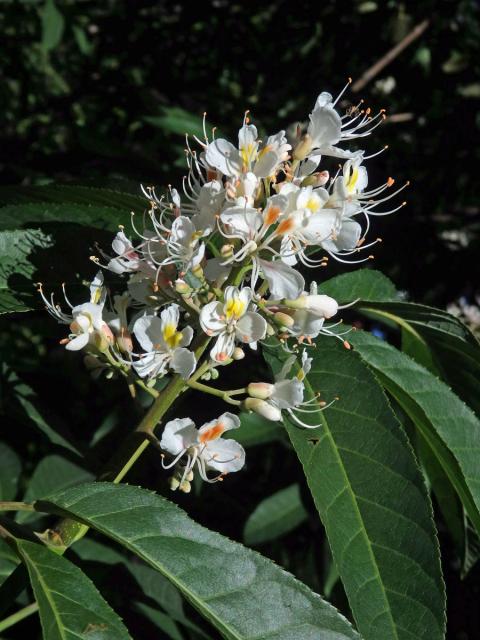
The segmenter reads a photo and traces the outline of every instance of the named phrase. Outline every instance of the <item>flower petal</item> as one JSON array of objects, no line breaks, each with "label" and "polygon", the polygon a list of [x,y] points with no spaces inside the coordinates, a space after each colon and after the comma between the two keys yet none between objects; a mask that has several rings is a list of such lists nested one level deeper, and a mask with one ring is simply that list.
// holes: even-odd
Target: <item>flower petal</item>
[{"label": "flower petal", "polygon": [[165,426],[160,443],[161,448],[175,456],[179,454],[182,450],[187,449],[196,442],[197,431],[194,422],[189,418],[187,418],[170,420]]},{"label": "flower petal", "polygon": [[207,444],[201,456],[207,467],[211,468],[223,473],[229,473],[238,471],[245,465],[245,451],[241,445],[232,439],[227,440],[217,439]]},{"label": "flower petal", "polygon": [[170,365],[172,369],[184,379],[190,378],[196,367],[196,359],[194,353],[185,348],[177,348],[173,354]]},{"label": "flower petal", "polygon": [[144,351],[149,352],[156,350],[160,344],[163,344],[163,337],[162,333],[163,325],[162,320],[156,316],[152,315],[145,315],[136,320],[133,326],[133,333]]},{"label": "flower petal", "polygon": [[236,325],[236,336],[238,340],[247,343],[255,342],[264,338],[266,334],[267,324],[264,318],[259,314],[255,312],[248,312],[242,316]]},{"label": "flower petal", "polygon": [[215,300],[202,307],[199,318],[202,329],[208,335],[214,336],[224,331],[226,323],[223,314],[223,305]]},{"label": "flower petal", "polygon": [[270,398],[280,409],[285,409],[295,407],[299,405],[303,402],[304,388],[304,384],[296,378],[290,379],[292,380],[287,379],[279,381],[274,384],[274,390]]},{"label": "flower petal", "polygon": [[259,263],[264,276],[268,283],[271,294],[274,299],[279,299],[286,298],[293,299],[297,298],[304,289],[305,283],[303,276],[289,265],[280,260],[272,262],[263,259],[259,259]]},{"label": "flower petal", "polygon": [[215,344],[211,350],[210,355],[212,359],[220,364],[225,364],[231,357],[233,353],[235,346],[235,338],[233,333],[226,334],[226,332],[219,335]]}]

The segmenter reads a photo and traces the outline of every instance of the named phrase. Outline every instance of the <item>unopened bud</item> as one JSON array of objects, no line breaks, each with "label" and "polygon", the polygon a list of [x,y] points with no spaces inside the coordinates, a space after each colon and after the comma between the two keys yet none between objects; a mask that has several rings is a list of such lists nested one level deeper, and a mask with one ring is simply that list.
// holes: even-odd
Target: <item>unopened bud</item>
[{"label": "unopened bud", "polygon": [[133,344],[132,339],[130,334],[127,330],[122,328],[120,335],[116,339],[117,344],[120,350],[125,353],[130,353],[133,349]]},{"label": "unopened bud", "polygon": [[224,244],[221,248],[220,250],[221,256],[225,258],[229,257],[233,255],[234,245],[232,244]]},{"label": "unopened bud", "polygon": [[233,360],[241,360],[245,357],[245,353],[243,349],[239,347],[236,347],[232,355]]},{"label": "unopened bud", "polygon": [[326,295],[308,295],[306,298],[306,309],[312,313],[321,317],[328,319],[334,316],[338,310],[338,304],[336,300]]},{"label": "unopened bud", "polygon": [[191,489],[191,485],[189,481],[187,480],[185,480],[181,482],[179,486],[179,490],[184,493],[190,493]]},{"label": "unopened bud", "polygon": [[268,403],[264,400],[255,398],[246,398],[243,403],[243,407],[248,411],[252,411],[271,421],[282,421],[281,410]]},{"label": "unopened bud", "polygon": [[188,482],[192,482],[194,477],[194,472],[191,470],[186,474],[186,478],[185,478]]},{"label": "unopened bud", "polygon": [[172,476],[169,480],[169,485],[171,490],[174,491],[180,486],[180,481],[176,476]]},{"label": "unopened bud", "polygon": [[309,311],[313,314],[323,318],[328,319],[335,315],[338,310],[338,304],[336,300],[326,295],[314,294],[302,295],[295,299],[285,299],[281,302],[286,306],[295,309],[304,309]]},{"label": "unopened bud", "polygon": [[103,352],[107,351],[110,343],[103,331],[95,331],[93,334],[93,343],[98,351]]},{"label": "unopened bud", "polygon": [[303,179],[301,183],[302,187],[312,186],[313,187],[319,187],[323,186],[328,182],[329,178],[329,171],[321,171],[323,172],[318,172],[308,176]]},{"label": "unopened bud", "polygon": [[201,280],[205,279],[204,278],[204,273],[202,268],[200,264],[198,264],[192,268],[192,274],[197,278]]},{"label": "unopened bud", "polygon": [[294,160],[302,161],[306,158],[312,149],[312,138],[308,133],[304,135],[295,148],[293,152],[293,156]]},{"label": "unopened bud", "polygon": [[218,379],[220,374],[219,373],[217,369],[212,369],[210,373],[211,373],[211,380],[215,380]]},{"label": "unopened bud", "polygon": [[269,398],[272,394],[274,389],[274,385],[268,383],[260,382],[256,382],[254,383],[250,383],[247,388],[248,393],[251,397],[260,399],[264,400]]},{"label": "unopened bud", "polygon": [[272,336],[276,334],[276,332],[274,328],[271,324],[267,323],[266,332],[266,333],[268,336]]},{"label": "unopened bud", "polygon": [[193,290],[184,280],[178,279],[175,282],[175,291],[181,295],[190,295]]},{"label": "unopened bud", "polygon": [[274,320],[279,327],[284,328],[289,328],[293,326],[294,322],[294,321],[293,317],[283,312],[276,312],[274,315]]}]

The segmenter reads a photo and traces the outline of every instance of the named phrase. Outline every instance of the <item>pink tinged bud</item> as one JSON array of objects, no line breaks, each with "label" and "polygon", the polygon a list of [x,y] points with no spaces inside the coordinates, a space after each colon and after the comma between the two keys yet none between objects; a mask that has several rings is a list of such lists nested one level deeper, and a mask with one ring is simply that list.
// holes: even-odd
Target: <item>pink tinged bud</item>
[{"label": "pink tinged bud", "polygon": [[245,353],[244,350],[239,347],[236,347],[232,355],[233,360],[241,360],[245,357]]},{"label": "pink tinged bud", "polygon": [[325,170],[315,174],[317,181],[316,186],[324,186],[328,181],[330,177],[329,172]]},{"label": "pink tinged bud", "polygon": [[274,385],[268,383],[260,382],[250,383],[247,388],[248,393],[251,397],[265,400],[269,398],[272,394],[274,390]]},{"label": "pink tinged bud", "polygon": [[133,349],[133,342],[130,334],[127,330],[122,330],[120,335],[117,338],[117,344],[120,350],[125,353],[130,353]]},{"label": "pink tinged bud", "polygon": [[231,256],[233,255],[234,245],[230,244],[224,244],[221,248],[220,253],[221,251],[221,256],[226,258]]},{"label": "pink tinged bud", "polygon": [[184,281],[180,279],[177,279],[175,283],[175,291],[181,295],[188,295],[192,292],[192,288]]},{"label": "pink tinged bud", "polygon": [[278,325],[283,328],[284,327],[289,328],[293,326],[294,325],[294,321],[293,317],[283,312],[276,312],[274,315],[274,319],[277,325]]},{"label": "pink tinged bud", "polygon": [[312,139],[309,134],[305,134],[295,148],[293,152],[293,156],[294,160],[302,161],[306,158],[312,149]]},{"label": "pink tinged bud", "polygon": [[103,323],[102,328],[101,330],[107,340],[110,344],[114,342],[114,335],[112,331],[109,326],[105,323]]},{"label": "pink tinged bud", "polygon": [[334,316],[338,310],[338,305],[337,301],[330,297],[325,295],[308,295],[306,298],[306,309],[315,315],[328,319]]},{"label": "pink tinged bud", "polygon": [[280,409],[268,403],[264,400],[255,398],[247,398],[243,404],[244,408],[248,411],[252,411],[271,421],[281,421],[282,417]]},{"label": "pink tinged bud", "polygon": [[93,344],[100,352],[104,352],[108,350],[110,342],[107,338],[103,331],[96,331],[92,334],[93,336]]}]

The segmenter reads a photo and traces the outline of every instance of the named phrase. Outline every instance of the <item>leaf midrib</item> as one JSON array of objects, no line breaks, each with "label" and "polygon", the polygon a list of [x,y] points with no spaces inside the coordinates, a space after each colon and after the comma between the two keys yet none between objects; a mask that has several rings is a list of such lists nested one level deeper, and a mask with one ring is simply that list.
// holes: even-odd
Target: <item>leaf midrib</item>
[{"label": "leaf midrib", "polygon": [[[346,488],[348,493],[351,497],[355,513],[361,526],[361,532],[366,544],[383,596],[393,632],[396,640],[400,640],[392,613],[390,604],[375,555],[369,540],[364,523],[355,495],[351,486],[345,466],[337,448],[336,444],[323,411],[319,408],[318,412],[325,431],[326,435],[329,440],[342,473],[345,479]],[[304,381],[305,385],[310,395],[314,397],[315,395],[307,376]],[[305,465],[310,464],[316,448],[314,446]],[[307,480],[308,483],[308,474],[306,474]]]}]

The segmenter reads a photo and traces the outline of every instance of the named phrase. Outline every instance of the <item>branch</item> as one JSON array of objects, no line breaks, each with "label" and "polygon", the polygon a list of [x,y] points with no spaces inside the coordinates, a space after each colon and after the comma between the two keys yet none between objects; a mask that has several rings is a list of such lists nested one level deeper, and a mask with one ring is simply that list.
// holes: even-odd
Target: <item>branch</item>
[{"label": "branch", "polygon": [[359,79],[352,85],[351,90],[355,93],[361,90],[379,73],[388,65],[407,47],[413,42],[420,37],[430,24],[430,20],[426,19],[417,25],[413,30],[391,49],[379,60],[375,64],[365,71]]}]

